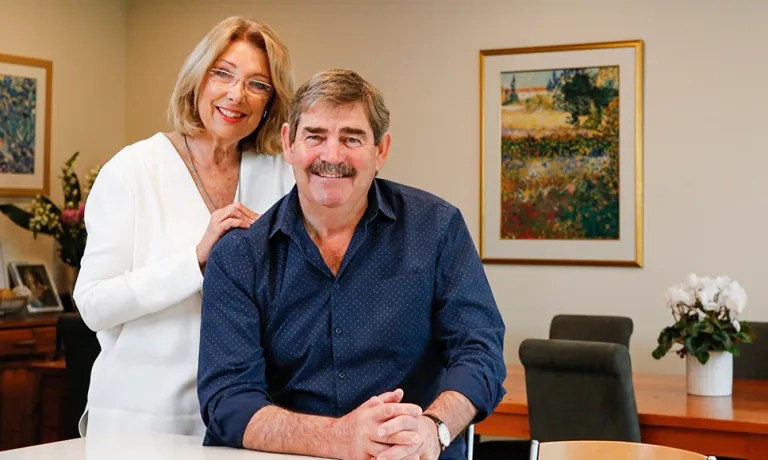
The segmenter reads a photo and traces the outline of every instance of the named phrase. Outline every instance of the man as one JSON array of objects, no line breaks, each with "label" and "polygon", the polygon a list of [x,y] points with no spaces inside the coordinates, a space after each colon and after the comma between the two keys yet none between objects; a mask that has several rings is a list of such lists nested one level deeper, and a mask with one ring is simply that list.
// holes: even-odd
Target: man
[{"label": "man", "polygon": [[204,285],[198,388],[208,444],[347,459],[465,459],[465,441],[456,435],[470,423],[485,418],[502,399],[505,370],[502,353],[504,327],[478,256],[459,210],[428,193],[374,177],[387,159],[390,145],[389,113],[378,90],[352,71],[332,70],[316,74],[299,89],[289,108],[289,122],[282,127],[284,157],[293,168],[297,186],[247,230],[230,232],[219,242],[208,262]]}]

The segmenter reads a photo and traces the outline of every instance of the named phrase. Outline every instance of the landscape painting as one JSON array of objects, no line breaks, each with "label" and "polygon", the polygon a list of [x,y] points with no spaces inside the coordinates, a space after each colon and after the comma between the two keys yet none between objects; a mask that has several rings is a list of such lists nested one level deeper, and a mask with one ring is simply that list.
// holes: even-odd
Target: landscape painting
[{"label": "landscape painting", "polygon": [[641,266],[642,259],[642,41],[481,51],[481,257],[487,262],[580,265],[614,265]]},{"label": "landscape painting", "polygon": [[33,195],[47,193],[48,189],[51,80],[52,64],[48,61],[0,54],[0,185],[0,196]]},{"label": "landscape painting", "polygon": [[501,103],[501,207],[500,238],[505,239],[617,239],[619,235],[619,178],[618,149],[619,75],[618,67],[580,68],[501,73]]}]

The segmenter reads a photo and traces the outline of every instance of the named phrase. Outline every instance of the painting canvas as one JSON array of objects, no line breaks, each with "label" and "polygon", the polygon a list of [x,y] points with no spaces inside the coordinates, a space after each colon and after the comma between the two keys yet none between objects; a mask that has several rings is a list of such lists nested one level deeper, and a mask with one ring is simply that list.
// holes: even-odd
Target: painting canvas
[{"label": "painting canvas", "polygon": [[481,51],[481,154],[481,256],[485,262],[580,265],[642,265],[641,149],[642,89],[642,41]]},{"label": "painting canvas", "polygon": [[63,311],[63,307],[59,298],[58,293],[46,266],[43,264],[38,264],[18,262],[10,262],[10,273],[13,286],[24,285],[30,292],[28,302],[28,311],[33,313],[40,312]]},{"label": "painting canvas", "polygon": [[47,194],[48,190],[51,80],[52,64],[47,61],[0,54],[0,196],[9,196]]}]

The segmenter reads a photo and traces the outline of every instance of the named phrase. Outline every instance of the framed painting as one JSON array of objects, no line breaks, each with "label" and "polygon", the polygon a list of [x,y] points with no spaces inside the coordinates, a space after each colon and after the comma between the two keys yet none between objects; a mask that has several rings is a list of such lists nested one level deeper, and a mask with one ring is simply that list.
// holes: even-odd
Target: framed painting
[{"label": "framed painting", "polygon": [[49,169],[52,65],[50,61],[0,54],[0,196],[33,196],[37,194],[47,194],[49,185]]},{"label": "framed painting", "polygon": [[30,313],[63,311],[63,307],[61,303],[57,290],[46,265],[40,263],[10,262],[9,267],[11,281],[13,286],[25,286],[29,292],[27,308]]},{"label": "framed painting", "polygon": [[643,263],[643,194],[642,161],[643,41],[613,42],[489,50],[480,50],[481,148],[481,193],[480,256],[485,263],[569,265],[592,265],[641,267]]}]

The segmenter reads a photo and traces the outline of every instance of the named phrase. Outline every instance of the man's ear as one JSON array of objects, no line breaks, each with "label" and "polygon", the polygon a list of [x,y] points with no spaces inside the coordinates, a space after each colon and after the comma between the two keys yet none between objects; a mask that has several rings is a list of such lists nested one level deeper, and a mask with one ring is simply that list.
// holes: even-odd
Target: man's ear
[{"label": "man's ear", "polygon": [[282,125],[281,130],[281,138],[284,158],[287,164],[292,165],[293,153],[291,148],[290,135],[290,127],[287,122]]},{"label": "man's ear", "polygon": [[377,151],[376,164],[376,172],[378,172],[383,166],[387,158],[389,152],[391,141],[391,136],[390,132],[386,132],[382,138],[382,140],[380,144],[376,146]]}]

